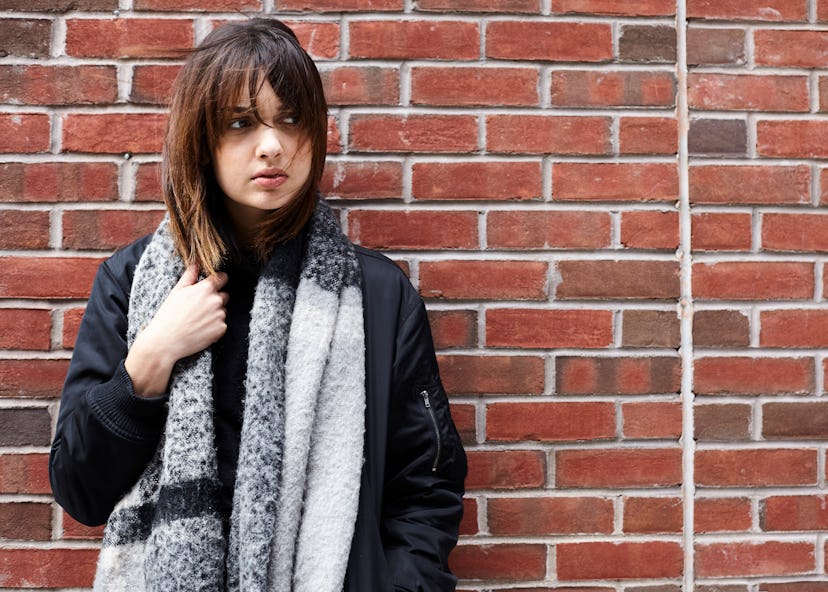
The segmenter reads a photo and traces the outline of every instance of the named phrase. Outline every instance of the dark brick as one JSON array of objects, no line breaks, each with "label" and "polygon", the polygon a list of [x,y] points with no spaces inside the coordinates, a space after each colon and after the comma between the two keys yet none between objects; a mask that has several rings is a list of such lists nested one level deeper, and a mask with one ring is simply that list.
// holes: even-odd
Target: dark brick
[{"label": "dark brick", "polygon": [[0,410],[0,446],[48,446],[51,439],[51,423],[48,410],[44,408],[31,409],[23,408],[6,408]]},{"label": "dark brick", "polygon": [[[0,24],[0,57],[4,57],[9,55],[32,58],[41,58],[50,56],[51,26],[51,21],[39,19],[1,19]],[[0,0],[0,10],[3,10],[3,0]]]},{"label": "dark brick", "polygon": [[675,311],[625,310],[623,314],[622,337],[622,345],[626,347],[678,347],[680,343],[680,323]]},{"label": "dark brick", "polygon": [[698,405],[694,407],[695,438],[701,441],[742,441],[750,438],[750,427],[751,409],[749,405],[737,404],[713,404],[709,405]]},{"label": "dark brick", "polygon": [[[745,585],[735,585],[715,584],[710,585],[701,585],[695,587],[695,592],[748,592],[748,587]],[[764,592],[766,588],[759,588]]]},{"label": "dark brick", "polygon": [[808,402],[806,403],[769,403],[763,406],[762,423],[762,435],[767,439],[783,439],[788,440],[805,439],[828,440],[828,402]]},{"label": "dark brick", "polygon": [[51,539],[51,505],[47,503],[25,502],[14,502],[12,503],[0,503],[0,539],[25,540],[47,541]]},{"label": "dark brick", "polygon": [[745,156],[747,148],[747,137],[746,122],[742,120],[714,119],[695,119],[691,120],[688,138],[688,146],[691,154],[714,156]]},{"label": "dark brick", "polygon": [[676,31],[674,27],[666,26],[643,26],[633,25],[623,27],[619,42],[619,56],[622,61],[635,62],[676,62]]},{"label": "dark brick", "polygon": [[696,65],[741,64],[745,63],[745,33],[743,29],[713,29],[701,28],[690,26],[687,33],[687,60],[689,65]]},{"label": "dark brick", "polygon": [[32,12],[37,12],[60,13],[77,10],[90,11],[112,11],[118,9],[119,4],[118,0],[0,0],[0,10],[13,10]]},{"label": "dark brick", "polygon": [[749,345],[749,321],[747,316],[737,311],[724,310],[718,311],[711,310],[695,312],[693,320],[693,337],[694,345],[701,347],[740,347]]}]

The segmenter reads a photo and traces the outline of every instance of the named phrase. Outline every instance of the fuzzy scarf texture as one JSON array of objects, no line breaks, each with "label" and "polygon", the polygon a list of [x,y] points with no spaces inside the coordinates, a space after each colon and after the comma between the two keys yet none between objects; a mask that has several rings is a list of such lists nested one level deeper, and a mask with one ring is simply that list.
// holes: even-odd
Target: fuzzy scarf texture
[{"label": "fuzzy scarf texture", "polygon": [[[224,534],[217,501],[219,488],[214,430],[211,355],[208,349],[178,362],[170,381],[168,419],[157,453],[131,491],[118,503],[107,522],[94,585],[95,592],[225,591],[264,592],[334,592],[342,589],[356,519],[363,450],[365,392],[364,341],[360,269],[352,245],[342,234],[328,206],[320,199],[310,223],[303,254],[277,249],[263,268],[255,292],[251,316],[242,432],[229,536]],[[176,253],[165,218],[136,266],[130,298],[127,339],[130,347],[140,329],[148,323],[184,271],[184,263]]]}]

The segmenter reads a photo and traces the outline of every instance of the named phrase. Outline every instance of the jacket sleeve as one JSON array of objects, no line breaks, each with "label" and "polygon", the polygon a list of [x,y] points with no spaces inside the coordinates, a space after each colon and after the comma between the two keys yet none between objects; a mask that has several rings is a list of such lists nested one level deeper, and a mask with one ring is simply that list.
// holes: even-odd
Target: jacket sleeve
[{"label": "jacket sleeve", "polygon": [[451,417],[446,393],[441,383],[426,312],[418,295],[413,310],[403,322],[398,333],[394,373],[393,397],[389,412],[387,461],[381,530],[387,558],[395,590],[411,592],[451,591],[455,590],[456,580],[448,568],[448,555],[457,542],[467,466],[462,444]]},{"label": "jacket sleeve", "polygon": [[75,519],[89,526],[104,523],[117,502],[136,481],[156,449],[166,417],[165,398],[143,399],[134,394],[131,380],[124,367],[127,350],[126,338],[129,279],[126,272],[110,260],[103,263],[98,271],[79,331],[62,394],[59,414],[49,462],[50,481],[56,501]]}]

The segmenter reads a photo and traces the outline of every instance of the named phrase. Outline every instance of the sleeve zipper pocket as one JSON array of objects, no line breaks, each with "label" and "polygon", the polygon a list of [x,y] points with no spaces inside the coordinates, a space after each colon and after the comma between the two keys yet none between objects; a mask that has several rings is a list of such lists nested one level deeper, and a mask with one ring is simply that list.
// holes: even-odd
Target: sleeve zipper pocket
[{"label": "sleeve zipper pocket", "polygon": [[420,394],[424,402],[425,407],[431,419],[434,429],[436,437],[437,452],[432,467],[432,472],[436,472],[441,454],[441,438],[439,429],[435,415],[429,398],[429,394],[427,390],[422,390]]}]

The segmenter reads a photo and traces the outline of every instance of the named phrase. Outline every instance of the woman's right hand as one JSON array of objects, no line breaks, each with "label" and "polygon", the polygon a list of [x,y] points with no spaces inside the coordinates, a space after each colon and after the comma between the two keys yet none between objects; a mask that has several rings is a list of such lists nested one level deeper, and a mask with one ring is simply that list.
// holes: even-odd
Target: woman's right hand
[{"label": "woman's right hand", "polygon": [[226,331],[226,306],[229,296],[220,290],[227,282],[227,275],[221,272],[198,281],[198,270],[196,264],[191,264],[159,308],[152,320],[137,336],[126,358],[125,367],[132,381],[136,396],[151,397],[162,395],[166,390],[174,364],[180,359],[205,349],[218,340]]}]

